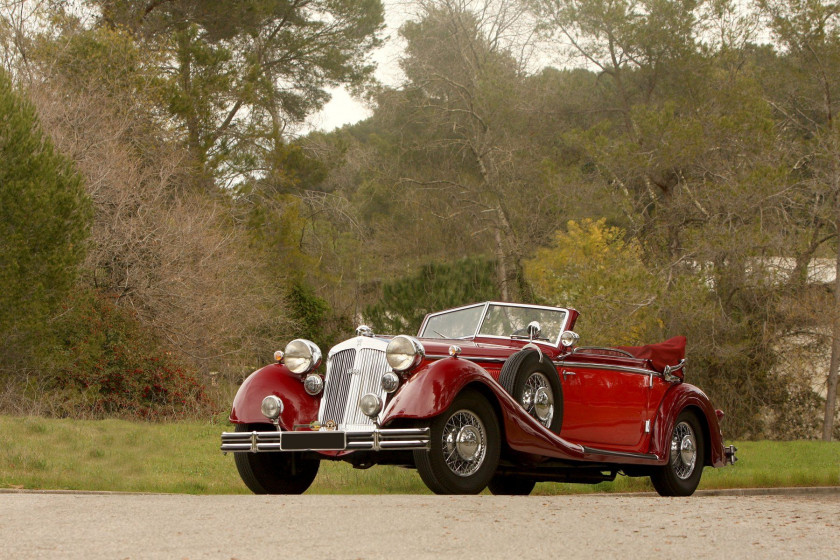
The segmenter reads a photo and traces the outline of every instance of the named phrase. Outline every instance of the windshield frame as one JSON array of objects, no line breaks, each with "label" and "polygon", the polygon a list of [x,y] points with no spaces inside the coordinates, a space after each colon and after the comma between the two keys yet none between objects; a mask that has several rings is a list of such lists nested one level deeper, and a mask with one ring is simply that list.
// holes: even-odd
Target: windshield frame
[{"label": "windshield frame", "polygon": [[425,318],[418,332],[418,338],[430,338],[438,340],[460,340],[458,339],[443,339],[436,337],[424,337],[425,330],[430,319],[442,315],[466,309],[483,306],[480,318],[476,325],[474,333],[469,337],[462,337],[461,340],[466,339],[474,339],[478,337],[496,339],[509,341],[512,340],[529,340],[526,338],[517,338],[509,336],[502,336],[479,333],[486,319],[490,306],[500,306],[516,308],[525,308],[542,310],[563,312],[565,316],[559,333],[555,341],[550,341],[534,339],[534,343],[542,344],[558,348],[560,344],[560,339],[562,335],[568,328],[570,319],[572,315],[568,309],[559,307],[492,301],[472,304],[428,314]]}]

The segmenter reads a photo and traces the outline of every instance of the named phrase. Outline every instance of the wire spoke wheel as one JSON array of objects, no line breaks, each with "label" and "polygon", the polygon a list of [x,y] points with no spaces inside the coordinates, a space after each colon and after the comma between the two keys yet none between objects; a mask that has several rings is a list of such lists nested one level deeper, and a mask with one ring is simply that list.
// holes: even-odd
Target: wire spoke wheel
[{"label": "wire spoke wheel", "polygon": [[551,427],[554,416],[554,400],[551,386],[549,380],[543,373],[536,371],[531,374],[526,380],[522,391],[521,402],[524,409],[546,427]]},{"label": "wire spoke wheel", "polygon": [[485,427],[480,418],[468,410],[459,410],[450,417],[444,427],[442,437],[442,446],[444,450],[444,461],[451,471],[459,476],[469,476],[475,473],[482,465],[486,452],[487,439]]},{"label": "wire spoke wheel", "polygon": [[498,465],[501,449],[501,432],[495,410],[485,396],[477,391],[466,390],[457,396],[446,411],[432,419],[429,425],[431,434],[429,450],[414,450],[413,457],[419,474],[429,489],[438,494],[477,494],[485,488],[495,472]]},{"label": "wire spoke wheel", "polygon": [[697,457],[697,447],[696,438],[693,430],[689,424],[685,422],[680,422],[674,429],[671,445],[671,462],[675,475],[682,480],[688,479],[694,471]]},{"label": "wire spoke wheel", "polygon": [[651,473],[651,480],[658,493],[663,496],[690,496],[698,486],[706,460],[706,438],[699,418],[691,411],[684,410],[676,418],[670,441],[670,445],[667,449],[669,457],[668,462],[664,465],[654,468]]},{"label": "wire spoke wheel", "polygon": [[503,365],[499,375],[499,383],[523,408],[527,413],[543,426],[554,433],[560,433],[563,419],[563,391],[559,374],[555,366],[538,352],[529,347],[510,356]]}]

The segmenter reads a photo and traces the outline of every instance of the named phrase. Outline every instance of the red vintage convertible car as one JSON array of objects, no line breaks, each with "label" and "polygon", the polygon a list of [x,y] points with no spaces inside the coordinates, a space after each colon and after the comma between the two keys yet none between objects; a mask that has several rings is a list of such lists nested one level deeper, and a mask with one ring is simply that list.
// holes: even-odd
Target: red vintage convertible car
[{"label": "red vintage convertible car", "polygon": [[335,346],[329,352],[324,373],[320,372],[321,352],[313,342],[297,338],[275,355],[278,363],[261,368],[244,381],[234,400],[230,419],[237,431],[222,433],[222,452],[233,452],[238,470],[246,486],[257,494],[302,493],[312,484],[322,460],[342,460],[362,469],[382,463],[416,468],[425,484],[437,494],[475,494],[488,487],[493,494],[529,494],[537,481],[594,483],[613,480],[617,474],[650,477],[660,495],[681,496],[693,494],[705,466],[720,467],[735,461],[735,447],[724,446],[719,421],[723,415],[699,388],[684,382],[685,337],[676,337],[656,345],[610,348],[577,346],[579,336],[572,330],[580,313],[572,309],[493,302],[485,302],[427,315],[417,336],[378,336],[365,326],[357,328],[357,336]]}]

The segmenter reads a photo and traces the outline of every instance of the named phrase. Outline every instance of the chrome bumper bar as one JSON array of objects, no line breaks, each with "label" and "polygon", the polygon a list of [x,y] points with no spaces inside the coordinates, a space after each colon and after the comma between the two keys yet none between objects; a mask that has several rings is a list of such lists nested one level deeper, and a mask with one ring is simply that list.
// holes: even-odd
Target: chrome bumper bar
[{"label": "chrome bumper bar", "polygon": [[269,452],[373,450],[371,451],[430,449],[430,428],[409,428],[407,429],[375,429],[371,431],[346,432],[342,431],[285,431],[224,432],[221,436],[221,451],[225,453],[230,452]]}]

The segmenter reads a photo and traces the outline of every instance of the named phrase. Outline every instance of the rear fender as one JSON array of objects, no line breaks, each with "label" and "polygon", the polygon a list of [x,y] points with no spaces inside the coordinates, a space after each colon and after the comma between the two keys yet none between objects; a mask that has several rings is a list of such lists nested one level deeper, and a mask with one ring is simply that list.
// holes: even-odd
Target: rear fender
[{"label": "rear fender", "polygon": [[234,399],[230,419],[234,423],[269,423],[268,419],[261,413],[261,402],[268,394],[277,396],[283,401],[283,410],[279,419],[280,427],[284,430],[292,430],[296,424],[307,424],[317,419],[321,396],[313,397],[306,393],[299,377],[293,374],[283,364],[271,364],[252,373],[241,385]]},{"label": "rear fender", "polygon": [[670,442],[676,420],[680,413],[687,409],[693,410],[702,426],[707,446],[704,462],[706,466],[721,467],[725,465],[725,456],[721,431],[717,416],[707,396],[698,388],[690,384],[680,383],[672,387],[666,394],[661,402],[654,422],[651,440],[651,452],[662,458],[660,463],[666,463],[669,458],[670,450]]},{"label": "rear fender", "polygon": [[582,459],[584,449],[579,445],[568,442],[548,430],[527,413],[498,383],[487,371],[471,361],[459,358],[445,358],[437,361],[412,376],[387,406],[382,417],[383,426],[396,419],[430,419],[446,411],[459,393],[470,385],[480,384],[495,401],[493,403],[501,415],[506,441],[511,448],[520,452],[543,456],[567,459]]}]

